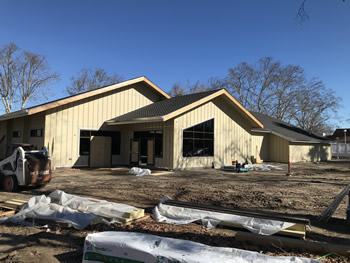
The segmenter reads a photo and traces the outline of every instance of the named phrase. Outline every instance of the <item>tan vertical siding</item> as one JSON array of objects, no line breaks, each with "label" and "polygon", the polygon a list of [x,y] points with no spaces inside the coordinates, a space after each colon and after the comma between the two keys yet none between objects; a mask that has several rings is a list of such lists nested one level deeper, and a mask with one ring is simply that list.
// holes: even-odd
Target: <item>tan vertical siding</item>
[{"label": "tan vertical siding", "polygon": [[[180,169],[188,167],[211,167],[213,163],[215,167],[219,167],[223,165],[228,165],[232,164],[232,159],[243,160],[250,158],[252,154],[251,145],[251,140],[250,127],[240,114],[233,109],[232,105],[222,98],[218,97],[212,101],[204,104],[174,119],[174,167],[176,169]],[[214,157],[183,157],[182,155],[183,129],[190,127],[197,124],[208,120],[214,118]]]},{"label": "tan vertical siding", "polygon": [[275,135],[274,134],[270,134],[270,138],[269,142],[270,150],[269,148],[270,154],[270,156],[269,161],[276,162],[288,162],[289,148],[289,141],[285,139]]},{"label": "tan vertical siding", "polygon": [[[45,120],[47,124],[45,132],[45,145],[50,146],[50,151],[53,160],[54,166],[75,166],[88,165],[88,159],[84,156],[79,156],[79,147],[80,129],[102,130],[121,130],[120,126],[108,126],[104,125],[105,121],[128,112],[147,105],[160,99],[160,95],[156,92],[142,84],[136,84],[127,88],[123,88],[103,94],[55,108],[46,112]],[[121,160],[121,157],[112,156],[114,161]]]},{"label": "tan vertical siding", "polygon": [[257,155],[262,161],[270,161],[269,140],[270,135],[267,133],[252,133],[252,139],[251,150],[252,154],[256,159]]},{"label": "tan vertical siding", "polygon": [[323,161],[327,161],[331,159],[331,149],[330,145],[324,144],[292,144],[288,147],[290,147],[290,154],[291,162],[310,162]]}]

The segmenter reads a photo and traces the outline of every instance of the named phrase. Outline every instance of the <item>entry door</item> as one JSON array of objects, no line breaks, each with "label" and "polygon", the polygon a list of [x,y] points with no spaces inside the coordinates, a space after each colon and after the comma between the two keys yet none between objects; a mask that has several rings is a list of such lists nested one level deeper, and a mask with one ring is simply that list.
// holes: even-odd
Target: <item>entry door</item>
[{"label": "entry door", "polygon": [[111,167],[111,137],[99,136],[91,136],[90,139],[90,167],[94,168],[99,167]]},{"label": "entry door", "polygon": [[140,155],[139,150],[140,149],[139,144],[140,143],[139,139],[131,139],[130,148],[130,163],[133,164],[139,164]]},{"label": "entry door", "polygon": [[154,140],[152,139],[148,139],[147,142],[147,165],[154,165]]}]

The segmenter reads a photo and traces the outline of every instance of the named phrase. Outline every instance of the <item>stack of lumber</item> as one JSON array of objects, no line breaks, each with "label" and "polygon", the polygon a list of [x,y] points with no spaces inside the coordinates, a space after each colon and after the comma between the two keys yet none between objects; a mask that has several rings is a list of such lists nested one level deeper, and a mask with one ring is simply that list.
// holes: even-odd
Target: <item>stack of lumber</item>
[{"label": "stack of lumber", "polygon": [[[300,238],[305,238],[306,230],[306,226],[310,225],[310,221],[307,219],[295,217],[290,216],[282,214],[268,212],[254,211],[244,209],[234,208],[236,209],[228,208],[218,207],[196,204],[187,202],[183,202],[175,200],[168,200],[164,202],[165,205],[181,207],[201,210],[220,213],[226,214],[230,214],[249,217],[254,218],[258,218],[270,220],[274,220],[292,223],[294,223],[294,225],[277,233],[277,234],[282,235]],[[228,227],[241,228],[245,228],[238,224],[234,224],[231,222],[220,221],[220,225]]]},{"label": "stack of lumber", "polygon": [[28,201],[16,199],[11,199],[6,201],[5,202],[0,204],[0,217],[3,217],[13,215],[16,211],[20,210],[25,203]]},{"label": "stack of lumber", "polygon": [[14,210],[16,211],[20,210],[25,203],[27,203],[28,202],[24,200],[14,199],[10,199],[1,204],[0,207],[3,208],[10,210]]},{"label": "stack of lumber", "polygon": [[117,223],[122,223],[122,224],[138,219],[143,218],[145,216],[144,213],[144,209],[136,209],[132,211],[124,213],[121,217],[120,217],[116,219],[120,222]]}]

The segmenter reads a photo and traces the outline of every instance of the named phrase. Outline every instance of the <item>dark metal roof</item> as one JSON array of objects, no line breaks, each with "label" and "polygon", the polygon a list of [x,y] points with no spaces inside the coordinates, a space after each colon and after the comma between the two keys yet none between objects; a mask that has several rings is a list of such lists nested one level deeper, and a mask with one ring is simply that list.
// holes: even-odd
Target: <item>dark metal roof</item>
[{"label": "dark metal roof", "polygon": [[346,130],[347,139],[348,138],[350,138],[350,128],[339,128],[334,131],[334,133],[330,136],[327,137],[332,140],[336,140],[340,141],[344,140],[345,135],[344,131]]},{"label": "dark metal roof", "polygon": [[256,112],[251,112],[264,126],[264,130],[270,131],[293,142],[299,142],[322,143],[328,143],[328,140],[318,135],[310,133],[303,129],[287,123],[268,116],[264,114]]},{"label": "dark metal roof", "polygon": [[156,102],[146,106],[125,114],[109,120],[106,122],[124,122],[136,120],[140,119],[160,117],[165,116],[182,108],[193,103],[202,99],[218,91],[217,89],[208,91],[197,93],[180,96],[175,97]]}]

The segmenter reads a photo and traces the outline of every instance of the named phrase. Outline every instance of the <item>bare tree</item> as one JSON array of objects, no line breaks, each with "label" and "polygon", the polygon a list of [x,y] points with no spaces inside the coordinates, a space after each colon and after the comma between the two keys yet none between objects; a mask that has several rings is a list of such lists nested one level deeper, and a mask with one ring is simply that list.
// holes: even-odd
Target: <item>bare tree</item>
[{"label": "bare tree", "polygon": [[57,73],[51,73],[50,68],[46,60],[45,56],[25,51],[23,54],[23,60],[20,64],[19,69],[19,90],[21,98],[21,109],[24,109],[25,105],[27,101],[32,99],[36,100],[36,98],[33,98],[33,94],[37,94],[39,90],[41,95],[45,96],[45,92],[43,92],[43,88],[47,88],[48,84],[53,81],[58,80],[59,76]]},{"label": "bare tree", "polygon": [[[307,21],[308,19],[309,21],[309,16],[306,11],[305,6],[305,5],[307,1],[308,0],[302,0],[296,16],[296,20],[297,18],[301,24]],[[345,0],[342,0],[342,2],[345,2]]]},{"label": "bare tree", "polygon": [[261,58],[255,65],[250,65],[244,62],[233,68],[229,69],[229,73],[224,82],[227,90],[245,107],[251,111],[256,111],[287,122],[295,124],[302,128],[316,132],[322,132],[328,130],[326,123],[329,119],[332,113],[335,113],[339,106],[340,99],[336,97],[332,91],[326,88],[324,84],[320,81],[315,79],[307,80],[304,71],[300,66],[292,65],[283,66],[269,57]]},{"label": "bare tree", "polygon": [[4,46],[0,50],[0,87],[1,97],[6,113],[11,113],[13,105],[19,104],[21,109],[23,109],[28,101],[40,97],[45,96],[47,90],[42,89],[47,87],[47,85],[53,81],[58,80],[59,76],[55,73],[51,73],[47,62],[45,56],[26,51],[19,53],[19,49],[13,42]]},{"label": "bare tree", "polygon": [[84,68],[75,76],[71,77],[71,85],[66,88],[67,92],[71,95],[77,94],[83,92],[98,89],[102,87],[121,82],[123,78],[115,73],[111,75],[107,74],[104,69],[100,68],[96,68],[95,70]]},{"label": "bare tree", "polygon": [[185,88],[181,83],[178,82],[174,84],[172,88],[169,92],[169,95],[172,97],[179,96],[207,91],[212,89],[216,86],[213,85],[218,85],[219,81],[220,80],[215,79],[211,79],[209,84],[205,84],[201,83],[198,81],[193,84],[192,84],[188,81]]},{"label": "bare tree", "polygon": [[169,95],[172,97],[181,96],[186,94],[186,92],[182,85],[180,83],[176,83],[171,87],[173,88],[169,91]]},{"label": "bare tree", "polygon": [[331,90],[326,88],[323,82],[317,79],[312,79],[306,83],[304,87],[295,94],[297,103],[295,108],[296,110],[293,119],[298,126],[306,130],[311,131],[315,133],[319,133],[328,132],[329,128],[326,124],[330,117],[332,112],[336,112],[340,105],[340,98],[334,96],[334,92]]},{"label": "bare tree", "polygon": [[1,97],[6,113],[10,113],[12,109],[12,105],[15,99],[16,92],[17,92],[19,83],[18,78],[18,66],[19,62],[16,53],[18,51],[18,47],[13,43],[3,46],[0,50],[0,64],[1,68],[0,73],[0,87]]}]

